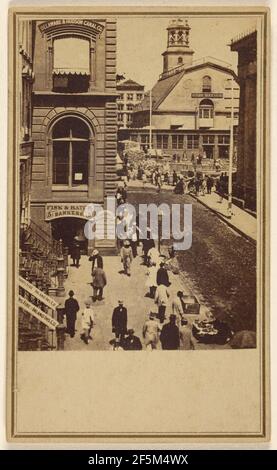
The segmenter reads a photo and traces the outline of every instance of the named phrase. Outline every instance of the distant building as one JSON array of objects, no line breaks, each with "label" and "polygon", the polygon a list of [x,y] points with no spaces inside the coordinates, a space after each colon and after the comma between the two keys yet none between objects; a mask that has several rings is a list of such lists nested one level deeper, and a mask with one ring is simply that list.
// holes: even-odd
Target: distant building
[{"label": "distant building", "polygon": [[256,97],[257,91],[257,32],[255,31],[239,37],[232,40],[230,46],[232,51],[238,52],[238,76],[240,87],[240,104],[239,119],[238,142],[238,154],[236,188],[237,196],[244,199],[246,207],[256,211],[256,113],[257,109],[256,107],[257,101]]},{"label": "distant building", "polygon": [[[160,149],[166,154],[179,154],[184,158],[190,158],[192,153],[197,154],[201,153],[208,158],[228,158],[230,137],[231,99],[231,91],[233,82],[234,127],[237,123],[239,107],[239,87],[236,81],[237,77],[229,65],[224,62],[208,57],[193,62],[193,51],[190,46],[190,27],[186,21],[179,19],[171,22],[167,29],[167,48],[163,54],[163,71],[152,90],[152,147]],[[150,97],[148,92],[143,101],[134,108],[132,129],[128,129],[128,134],[120,129],[120,137],[139,141],[143,145],[149,146],[150,102]]]},{"label": "distant building", "polygon": [[132,126],[132,122],[133,110],[135,106],[143,100],[144,96],[144,86],[139,84],[134,81],[129,79],[117,85],[117,89],[119,96],[117,100],[118,114],[118,128],[128,128]]}]

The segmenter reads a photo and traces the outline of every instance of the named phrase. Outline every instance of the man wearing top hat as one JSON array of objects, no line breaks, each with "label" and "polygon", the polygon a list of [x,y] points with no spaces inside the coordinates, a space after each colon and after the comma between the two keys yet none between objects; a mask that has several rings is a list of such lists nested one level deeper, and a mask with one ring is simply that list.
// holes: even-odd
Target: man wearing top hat
[{"label": "man wearing top hat", "polygon": [[122,343],[127,330],[127,310],[125,306],[124,307],[123,302],[124,301],[120,300],[118,302],[118,306],[113,310],[112,319],[112,331],[115,335],[116,338],[120,338],[120,342]]},{"label": "man wearing top hat", "polygon": [[65,311],[67,327],[67,333],[69,333],[71,338],[73,338],[75,334],[75,324],[77,316],[77,312],[79,311],[79,306],[78,301],[74,298],[74,293],[71,289],[69,292],[69,297],[65,302]]}]

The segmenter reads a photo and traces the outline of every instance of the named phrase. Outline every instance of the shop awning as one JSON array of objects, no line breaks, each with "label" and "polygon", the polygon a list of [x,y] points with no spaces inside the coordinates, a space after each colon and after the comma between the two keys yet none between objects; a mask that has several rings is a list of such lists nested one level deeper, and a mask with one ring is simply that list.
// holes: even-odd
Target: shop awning
[{"label": "shop awning", "polygon": [[60,75],[90,75],[90,45],[88,40],[74,37],[67,38],[62,38],[54,40],[54,53],[53,74]]}]

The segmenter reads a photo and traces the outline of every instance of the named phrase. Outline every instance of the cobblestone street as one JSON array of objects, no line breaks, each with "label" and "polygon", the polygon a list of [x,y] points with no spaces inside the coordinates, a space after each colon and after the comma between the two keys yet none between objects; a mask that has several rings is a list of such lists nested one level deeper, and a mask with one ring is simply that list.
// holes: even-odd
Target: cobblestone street
[{"label": "cobblestone street", "polygon": [[[73,289],[80,306],[80,310],[77,315],[76,328],[76,333],[73,339],[66,335],[65,350],[107,350],[111,349],[110,340],[114,337],[111,326],[111,319],[113,310],[117,305],[117,300],[122,299],[128,311],[128,328],[133,328],[135,331],[135,335],[139,336],[145,349],[142,336],[142,328],[150,310],[157,312],[157,307],[152,299],[147,296],[148,289],[145,285],[147,268],[142,264],[141,249],[138,250],[139,255],[133,260],[130,278],[120,273],[122,267],[119,256],[114,256],[104,257],[104,267],[107,277],[107,285],[104,290],[104,300],[93,303],[93,308],[95,319],[95,324],[91,334],[93,338],[87,346],[80,338],[81,326],[81,313],[86,299],[91,298],[92,293],[92,289],[89,283],[91,282],[91,263],[86,256],[82,256],[79,269],[69,265],[69,274],[66,284],[66,292]],[[191,293],[188,283],[184,283],[179,275],[169,272],[169,278],[171,283],[169,305],[167,312],[165,324],[171,311],[171,302],[173,297],[180,288],[186,295]],[[228,347],[228,345],[223,346],[202,344],[193,338],[195,349],[219,349]],[[207,309],[206,305],[201,305],[200,312],[200,316],[205,316]],[[190,324],[195,318],[199,318],[199,315],[186,315]],[[161,349],[160,343],[157,349]]]}]

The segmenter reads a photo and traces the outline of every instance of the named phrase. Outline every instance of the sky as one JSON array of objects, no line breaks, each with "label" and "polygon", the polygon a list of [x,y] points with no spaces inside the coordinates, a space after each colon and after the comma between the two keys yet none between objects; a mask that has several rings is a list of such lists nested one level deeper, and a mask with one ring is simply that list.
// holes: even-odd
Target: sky
[{"label": "sky", "polygon": [[[132,79],[145,86],[145,90],[152,88],[162,71],[163,63],[163,59],[161,55],[166,49],[167,45],[167,33],[166,29],[170,21],[170,17],[135,17],[118,17],[117,22],[117,73],[124,73],[125,79]],[[254,29],[257,26],[255,17],[235,17],[221,18],[223,17],[205,18],[186,17],[179,16],[187,19],[191,28],[190,35],[190,46],[195,52],[193,60],[199,59],[205,56],[210,56],[232,64],[234,70],[237,71],[237,52],[231,52],[229,45],[231,39],[250,30]]]}]

